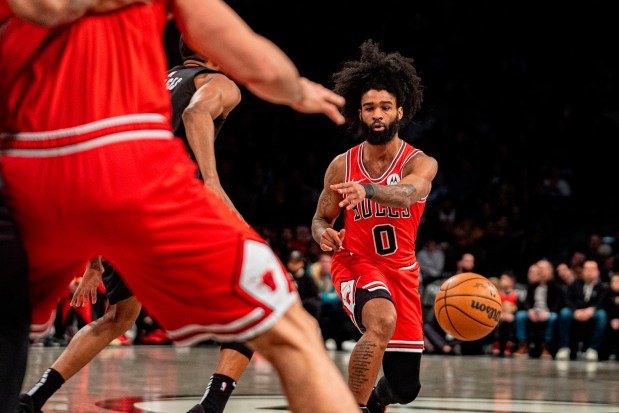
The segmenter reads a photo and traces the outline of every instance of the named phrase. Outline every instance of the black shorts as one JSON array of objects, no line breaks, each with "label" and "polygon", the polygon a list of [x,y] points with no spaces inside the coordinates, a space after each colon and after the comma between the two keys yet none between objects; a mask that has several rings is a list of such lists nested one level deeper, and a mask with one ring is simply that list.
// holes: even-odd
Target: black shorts
[{"label": "black shorts", "polygon": [[121,301],[129,298],[133,296],[133,293],[131,292],[118,273],[111,265],[104,261],[104,272],[102,278],[102,280],[106,290],[106,295],[110,305],[116,304]]},{"label": "black shorts", "polygon": [[363,326],[362,315],[362,311],[365,304],[369,301],[376,298],[383,298],[387,299],[393,303],[393,299],[391,295],[388,290],[382,289],[378,289],[372,292],[362,288],[356,288],[355,302],[354,319],[358,328],[361,333],[365,333],[365,327]]}]

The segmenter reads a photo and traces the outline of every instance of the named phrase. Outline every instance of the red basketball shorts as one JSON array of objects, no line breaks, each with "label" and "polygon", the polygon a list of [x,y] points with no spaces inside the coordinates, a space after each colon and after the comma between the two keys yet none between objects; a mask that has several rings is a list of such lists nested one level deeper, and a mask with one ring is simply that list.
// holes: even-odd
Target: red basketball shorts
[{"label": "red basketball shorts", "polygon": [[[356,319],[360,314],[360,309],[356,307],[358,297],[358,291],[362,289],[375,297],[390,297],[395,307],[397,316],[396,327],[386,351],[411,352],[421,353],[424,348],[422,307],[418,289],[419,281],[419,268],[417,264],[404,269],[391,268],[355,254],[345,251],[334,253],[332,264],[332,277],[346,311],[356,325],[360,325]],[[368,293],[362,295],[368,298]]]},{"label": "red basketball shorts", "polygon": [[68,144],[48,149],[39,143],[47,136],[37,136],[36,149],[18,150],[5,146],[1,166],[6,181],[7,199],[18,222],[30,263],[30,291],[33,308],[32,334],[42,334],[51,326],[58,299],[74,276],[82,274],[87,260],[101,254],[121,275],[130,289],[151,315],[162,325],[177,344],[188,345],[207,339],[222,341],[245,341],[269,329],[298,297],[283,265],[264,240],[195,177],[196,167],[188,156],[180,139],[152,134],[153,138],[128,138],[112,143],[97,144],[97,139],[86,142],[88,146]]}]

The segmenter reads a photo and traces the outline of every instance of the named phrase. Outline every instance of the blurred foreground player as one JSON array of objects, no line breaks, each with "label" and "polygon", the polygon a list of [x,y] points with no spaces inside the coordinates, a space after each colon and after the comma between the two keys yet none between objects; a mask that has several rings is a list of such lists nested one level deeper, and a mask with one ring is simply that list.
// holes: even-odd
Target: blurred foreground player
[{"label": "blurred foreground player", "polygon": [[[40,333],[47,330],[57,298],[72,276],[89,258],[100,254],[122,274],[129,288],[179,345],[188,345],[206,339],[247,342],[275,365],[292,412],[354,412],[358,408],[341,375],[323,347],[317,323],[303,309],[283,265],[264,240],[195,176],[196,167],[170,129],[170,103],[160,75],[167,69],[163,44],[151,40],[162,37],[170,10],[188,43],[199,53],[221,63],[224,71],[260,98],[307,113],[324,113],[340,124],[344,120],[338,110],[344,98],[300,76],[294,64],[274,44],[255,33],[221,0],[154,1],[99,15],[88,14],[89,1],[78,1],[84,11],[58,9],[40,21],[47,1],[10,0],[18,17],[10,20],[0,40],[0,96],[0,124],[3,171],[6,179],[7,197],[15,213],[30,260],[30,286],[34,325]],[[55,24],[76,15],[84,15],[74,22],[50,28],[38,27],[32,23]],[[309,406],[305,395],[313,395]]]}]

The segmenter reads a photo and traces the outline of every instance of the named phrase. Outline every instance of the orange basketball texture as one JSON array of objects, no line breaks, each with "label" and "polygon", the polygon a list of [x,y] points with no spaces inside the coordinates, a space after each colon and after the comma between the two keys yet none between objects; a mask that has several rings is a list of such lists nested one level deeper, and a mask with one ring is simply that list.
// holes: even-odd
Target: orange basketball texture
[{"label": "orange basketball texture", "polygon": [[498,291],[492,282],[485,277],[479,274],[469,272],[455,275],[443,282],[435,298],[434,309],[437,320],[443,330],[459,340],[470,341],[482,338],[489,334],[498,324],[502,308],[502,302]]}]

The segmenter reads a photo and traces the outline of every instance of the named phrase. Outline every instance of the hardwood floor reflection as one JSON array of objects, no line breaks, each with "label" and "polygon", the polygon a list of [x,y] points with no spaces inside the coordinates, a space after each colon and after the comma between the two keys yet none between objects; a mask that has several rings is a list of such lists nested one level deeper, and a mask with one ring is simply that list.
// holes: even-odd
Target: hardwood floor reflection
[{"label": "hardwood floor reflection", "polygon": [[[390,406],[387,411],[447,412],[619,413],[619,361],[600,362],[537,360],[524,357],[502,358],[487,356],[446,356],[424,355],[422,362],[422,388],[418,399],[407,406]],[[44,406],[44,413],[68,412],[85,413],[119,412],[146,413],[184,413],[200,399],[217,361],[218,347],[211,345],[188,348],[177,348],[170,346],[144,346],[108,347],[89,365],[65,384]],[[276,372],[268,362],[259,355],[255,355],[226,408],[226,413],[253,412],[267,413],[287,411],[287,405]],[[39,378],[42,372],[52,364],[64,348],[31,348],[24,390],[29,389]],[[330,355],[345,377],[349,353],[342,351],[330,351]]]}]

